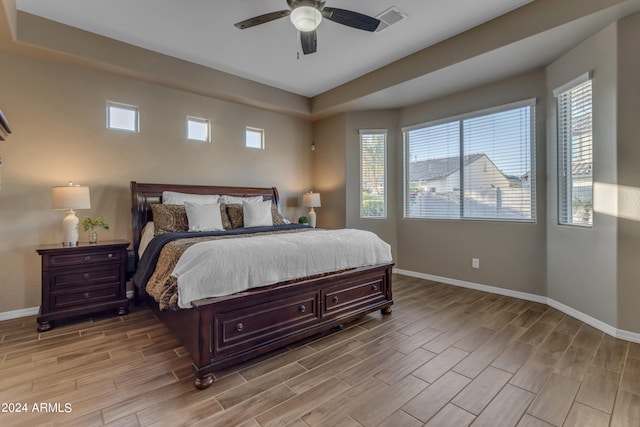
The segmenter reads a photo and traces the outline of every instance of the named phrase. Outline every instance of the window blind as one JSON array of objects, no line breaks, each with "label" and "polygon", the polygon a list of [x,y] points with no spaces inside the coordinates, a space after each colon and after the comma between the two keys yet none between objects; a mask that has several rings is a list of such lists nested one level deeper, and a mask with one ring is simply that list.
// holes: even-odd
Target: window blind
[{"label": "window blind", "polygon": [[479,219],[513,221],[535,221],[535,155],[534,144],[535,100],[530,100],[431,124],[427,124],[405,129],[405,218],[460,219]]},{"label": "window blind", "polygon": [[559,202],[558,211],[560,224],[591,227],[593,223],[593,169],[592,94],[592,81],[588,79],[578,83],[573,87],[557,94],[558,110],[558,186]]},{"label": "window blind", "polygon": [[360,130],[360,214],[361,218],[386,218],[386,148],[387,130]]}]

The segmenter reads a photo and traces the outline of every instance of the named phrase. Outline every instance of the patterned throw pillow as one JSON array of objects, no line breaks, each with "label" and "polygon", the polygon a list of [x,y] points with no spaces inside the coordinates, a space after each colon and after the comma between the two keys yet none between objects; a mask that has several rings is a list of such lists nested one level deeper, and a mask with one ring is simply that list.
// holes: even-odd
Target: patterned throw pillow
[{"label": "patterned throw pillow", "polygon": [[186,211],[184,205],[155,204],[151,204],[151,206],[155,228],[155,235],[157,235],[169,232],[182,232],[188,230],[188,221]]},{"label": "patterned throw pillow", "polygon": [[240,228],[244,227],[244,220],[243,205],[239,204],[226,204],[226,210],[231,224],[231,228]]},{"label": "patterned throw pillow", "polygon": [[227,211],[227,207],[224,203],[220,203],[220,206],[222,221],[223,228],[226,230],[232,229],[233,227],[228,214]]},{"label": "patterned throw pillow", "polygon": [[272,213],[273,225],[281,225],[285,224],[284,218],[280,213],[277,208],[276,204],[272,204],[271,211]]}]

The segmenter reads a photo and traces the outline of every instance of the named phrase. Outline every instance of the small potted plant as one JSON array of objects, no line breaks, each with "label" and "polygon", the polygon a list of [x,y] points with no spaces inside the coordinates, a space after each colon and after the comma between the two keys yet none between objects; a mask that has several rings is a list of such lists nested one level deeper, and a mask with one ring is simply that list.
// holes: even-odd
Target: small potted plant
[{"label": "small potted plant", "polygon": [[82,226],[85,231],[90,231],[89,238],[89,244],[97,244],[97,228],[101,228],[105,230],[109,230],[110,228],[106,221],[104,217],[93,218],[85,216],[82,220]]},{"label": "small potted plant", "polygon": [[309,220],[307,216],[302,216],[300,217],[299,218],[298,223],[303,224],[309,224]]}]

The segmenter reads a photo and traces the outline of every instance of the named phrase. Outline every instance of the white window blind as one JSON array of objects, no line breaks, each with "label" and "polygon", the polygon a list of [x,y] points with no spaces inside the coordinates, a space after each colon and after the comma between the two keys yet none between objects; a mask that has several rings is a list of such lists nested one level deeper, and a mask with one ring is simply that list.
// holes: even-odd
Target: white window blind
[{"label": "white window blind", "polygon": [[592,171],[593,157],[592,106],[592,84],[587,74],[572,87],[560,92],[555,92],[558,104],[558,175],[559,207],[559,224],[591,227],[593,224],[593,175]]},{"label": "white window blind", "polygon": [[459,117],[405,129],[405,218],[457,219],[478,219],[535,222],[535,144],[534,139],[535,99]]},{"label": "white window blind", "polygon": [[386,146],[387,130],[360,130],[360,200],[360,214],[361,218],[386,218]]}]

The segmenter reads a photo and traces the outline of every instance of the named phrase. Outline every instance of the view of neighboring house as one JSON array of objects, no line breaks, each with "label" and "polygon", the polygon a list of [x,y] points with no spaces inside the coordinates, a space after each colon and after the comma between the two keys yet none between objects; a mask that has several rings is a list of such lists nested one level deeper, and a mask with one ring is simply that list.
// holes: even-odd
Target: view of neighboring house
[{"label": "view of neighboring house", "polygon": [[571,183],[572,189],[572,210],[574,223],[588,224],[593,215],[593,198],[592,185],[593,181],[592,170],[592,160],[585,161],[575,160],[572,163],[572,179]]},{"label": "view of neighboring house", "polygon": [[[413,161],[409,163],[411,190],[411,199],[407,207],[407,216],[429,217],[431,212],[447,213],[447,216],[457,217],[461,211],[460,194],[462,189],[463,193],[465,215],[475,217],[488,217],[525,218],[530,215],[530,209],[523,208],[522,200],[529,199],[530,188],[526,180],[526,175],[515,177],[505,175],[485,153],[476,153],[464,156],[464,167],[461,174],[461,161],[459,156]],[[460,182],[464,183],[461,189]]]}]

